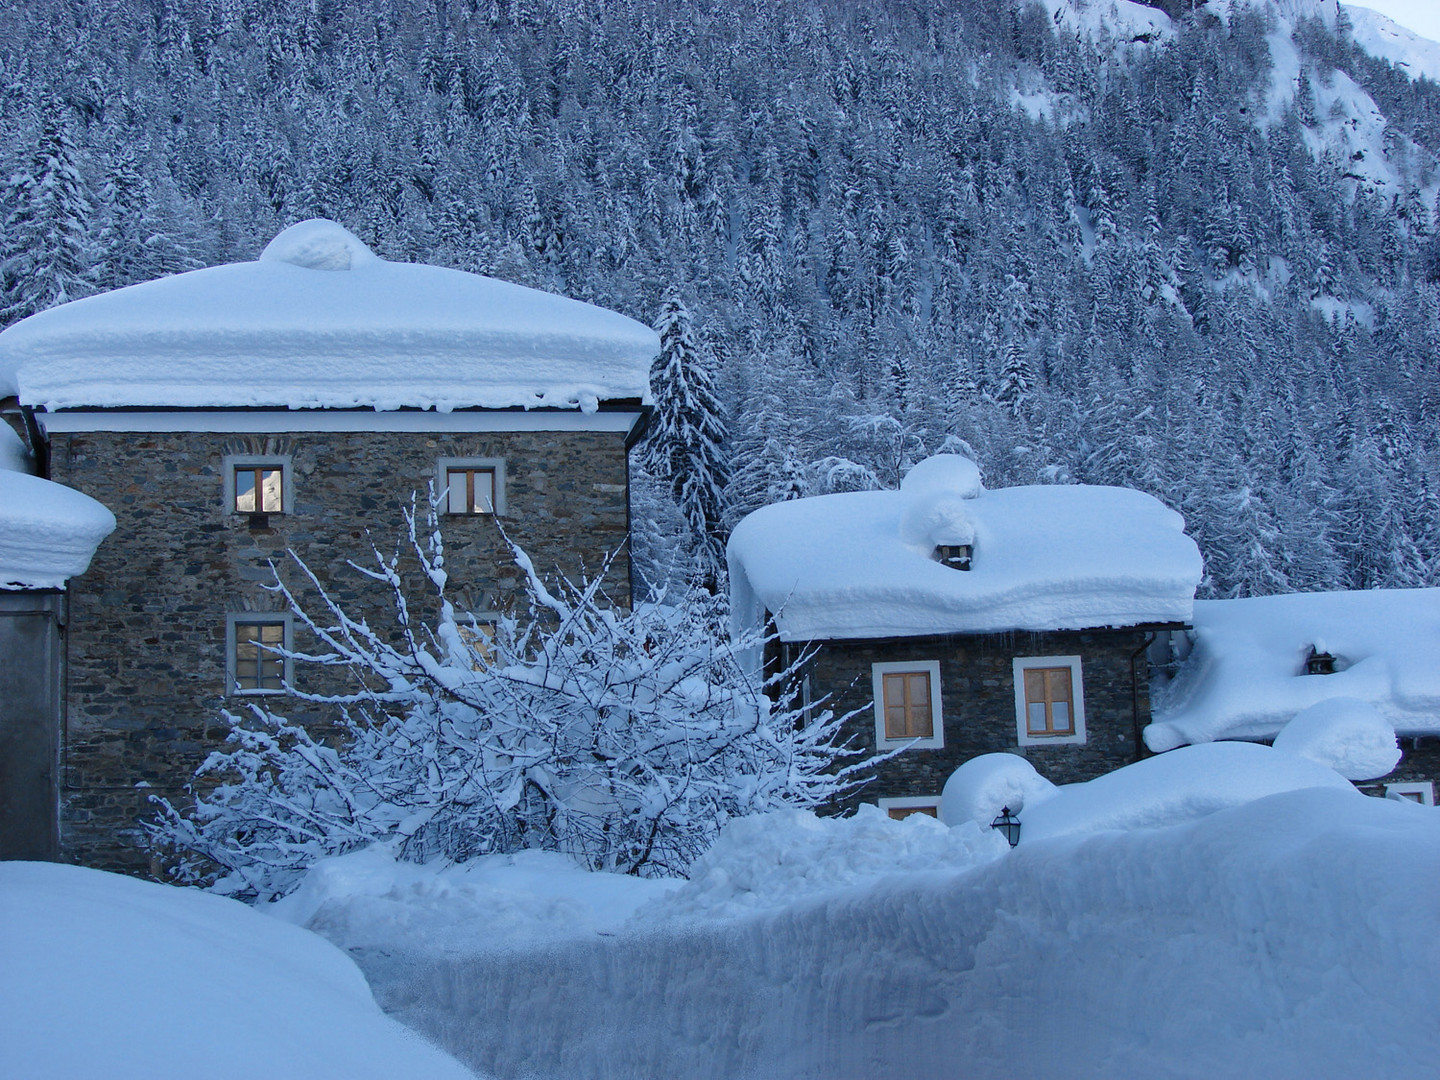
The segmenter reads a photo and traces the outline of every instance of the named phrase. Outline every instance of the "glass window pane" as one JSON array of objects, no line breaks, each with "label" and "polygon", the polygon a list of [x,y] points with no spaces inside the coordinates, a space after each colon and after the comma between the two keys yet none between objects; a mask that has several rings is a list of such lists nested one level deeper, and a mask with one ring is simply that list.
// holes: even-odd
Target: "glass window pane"
[{"label": "glass window pane", "polygon": [[476,471],[474,475],[474,500],[473,511],[477,513],[493,513],[494,499],[494,475],[492,471]]},{"label": "glass window pane", "polygon": [[260,505],[259,509],[264,512],[277,513],[282,512],[282,470],[278,469],[266,469],[261,471]]},{"label": "glass window pane", "polygon": [[256,512],[256,471],[252,469],[237,469],[234,474],[235,494],[235,509],[240,512]]},{"label": "glass window pane", "polygon": [[1066,701],[1057,701],[1052,704],[1052,719],[1054,730],[1058,732],[1070,732],[1071,728],[1070,711],[1070,703]]},{"label": "glass window pane", "polygon": [[913,737],[923,737],[927,738],[933,736],[933,725],[930,705],[927,697],[926,701],[913,703],[910,712],[909,734]]},{"label": "glass window pane", "polygon": [[1044,702],[1033,702],[1028,705],[1027,726],[1030,733],[1045,733],[1047,729]]},{"label": "glass window pane", "polygon": [[462,514],[467,512],[467,478],[464,470],[448,470],[448,513]]}]

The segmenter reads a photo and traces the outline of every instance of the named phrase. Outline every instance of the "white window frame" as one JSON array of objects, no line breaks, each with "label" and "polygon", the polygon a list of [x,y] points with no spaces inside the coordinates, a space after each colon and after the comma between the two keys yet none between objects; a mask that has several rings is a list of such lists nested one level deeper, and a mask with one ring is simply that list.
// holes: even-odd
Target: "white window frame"
[{"label": "white window frame", "polygon": [[[897,661],[872,664],[872,687],[877,749],[891,749],[899,747],[918,749],[940,749],[944,747],[944,728],[939,661]],[[883,678],[884,674],[915,673],[929,673],[933,735],[928,738],[907,738],[891,739],[886,737],[884,709]]]},{"label": "white window frame", "polygon": [[[1386,798],[1414,802],[1427,806],[1435,806],[1434,786],[1432,782],[1398,782],[1385,785]],[[1419,800],[1410,799],[1405,797],[1417,794],[1421,796]]]},{"label": "white window frame", "polygon": [[470,513],[452,513],[449,508],[449,489],[448,472],[452,469],[487,469],[493,471],[495,492],[494,497],[493,516],[504,516],[506,509],[506,485],[505,462],[504,458],[484,457],[446,457],[438,459],[436,474],[436,492],[440,499],[440,513],[455,517],[487,517],[493,515]]},{"label": "white window frame", "polygon": [[[236,662],[236,629],[238,625],[283,624],[282,647],[288,652],[293,649],[293,615],[288,612],[234,612],[226,614],[226,696],[272,696],[286,694],[285,689],[242,689],[237,685]],[[292,682],[293,666],[291,657],[283,656],[282,680],[288,687]]]},{"label": "white window frame", "polygon": [[878,799],[878,808],[888,816],[892,809],[920,810],[933,808],[936,812],[934,817],[938,820],[942,800],[940,796],[918,796],[916,797],[888,797]]},{"label": "white window frame", "polygon": [[278,511],[254,511],[253,513],[288,515],[294,513],[293,471],[291,455],[259,454],[232,454],[224,456],[222,463],[224,490],[224,506],[227,514],[248,514],[253,512],[236,509],[235,469],[240,468],[277,468],[281,470],[281,489],[282,509]]},{"label": "white window frame", "polygon": [[[1078,745],[1086,743],[1085,707],[1081,657],[1077,655],[1061,656],[1037,656],[1015,657],[1012,663],[1018,745],[1023,746]],[[1024,671],[1033,668],[1070,667],[1075,731],[1070,735],[1034,736],[1028,730],[1024,681]]]}]

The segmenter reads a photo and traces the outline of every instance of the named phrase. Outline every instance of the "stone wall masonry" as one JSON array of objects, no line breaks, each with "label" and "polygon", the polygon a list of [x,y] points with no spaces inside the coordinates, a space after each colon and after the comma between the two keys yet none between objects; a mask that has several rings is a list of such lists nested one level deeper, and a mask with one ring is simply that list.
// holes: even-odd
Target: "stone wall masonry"
[{"label": "stone wall masonry", "polygon": [[[392,627],[393,609],[384,586],[368,581],[345,564],[372,561],[371,544],[391,553],[404,533],[403,511],[414,493],[423,503],[440,457],[502,457],[506,464],[506,516],[443,517],[451,600],[478,612],[505,607],[522,592],[522,578],[496,525],[527,550],[542,574],[579,578],[598,573],[612,555],[605,588],[615,602],[629,603],[627,457],[621,433],[440,433],[363,432],[262,435],[104,432],[56,435],[52,443],[51,477],[99,499],[116,513],[118,529],[100,548],[88,572],[71,583],[68,707],[60,831],[65,858],[88,865],[142,872],[150,866],[138,821],[154,816],[147,796],[183,797],[184,785],[228,731],[220,711],[254,700],[226,695],[226,613],[285,611],[283,599],[267,589],[273,562],[292,586],[304,581],[285,553],[293,549],[345,609]],[[252,530],[250,516],[226,511],[222,459],[228,454],[289,455],[293,466],[293,506],[268,518],[268,528]],[[354,688],[352,676],[300,666],[296,683],[320,693]],[[268,700],[279,712],[324,728],[325,710],[292,699]],[[434,613],[428,586],[412,571],[405,582],[420,617]],[[302,651],[314,644],[297,625],[294,646]],[[317,598],[300,589],[311,611]]]},{"label": "stone wall masonry", "polygon": [[[844,808],[886,797],[939,797],[950,774],[967,759],[989,752],[1014,752],[1028,759],[1044,777],[1061,784],[1090,779],[1136,760],[1135,707],[1141,727],[1149,721],[1148,665],[1142,650],[1136,660],[1132,699],[1131,657],[1144,647],[1150,635],[1140,630],[1099,631],[963,635],[819,644],[808,669],[812,696],[830,694],[836,711],[861,710],[845,725],[845,732],[867,755],[876,749],[876,726],[872,703],[872,664],[902,661],[939,661],[945,746],[938,749],[912,748],[877,767],[875,779],[843,803]],[[1076,745],[1020,746],[1018,741],[1013,665],[1015,656],[1081,656],[1085,707],[1086,743]]]}]

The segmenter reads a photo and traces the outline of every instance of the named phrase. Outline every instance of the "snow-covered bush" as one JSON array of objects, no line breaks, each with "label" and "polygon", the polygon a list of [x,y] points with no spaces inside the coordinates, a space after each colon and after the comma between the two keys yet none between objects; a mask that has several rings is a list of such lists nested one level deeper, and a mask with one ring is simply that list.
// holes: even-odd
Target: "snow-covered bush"
[{"label": "snow-covered bush", "polygon": [[370,844],[387,843],[399,858],[419,861],[439,856],[455,860],[534,847],[565,852],[587,867],[648,875],[683,872],[730,818],[786,807],[812,807],[855,785],[863,763],[841,761],[854,753],[837,740],[843,718],[812,706],[808,719],[796,700],[792,667],[762,683],[738,659],[760,642],[718,640],[688,607],[643,606],[631,611],[604,606],[597,582],[550,591],[518,545],[511,548],[527,579],[528,611],[501,617],[489,635],[445,598],[444,546],[432,513],[427,537],[419,538],[412,512],[407,545],[437,593],[439,616],[433,625],[416,624],[404,590],[399,557],[376,556],[376,568],[352,567],[391,590],[399,636],[344,612],[298,558],[296,562],[322,599],[323,618],[308,613],[283,581],[275,585],[321,645],[315,653],[290,652],[296,663],[349,667],[366,685],[347,695],[318,695],[290,685],[291,696],[335,707],[342,739],[330,746],[259,702],[247,717],[226,713],[232,728],[228,748],[213,753],[198,770],[194,808],[186,813],[164,799],[150,829],[154,843],[177,852],[180,879],[207,882],[223,892],[265,899],[284,894],[312,861]]}]

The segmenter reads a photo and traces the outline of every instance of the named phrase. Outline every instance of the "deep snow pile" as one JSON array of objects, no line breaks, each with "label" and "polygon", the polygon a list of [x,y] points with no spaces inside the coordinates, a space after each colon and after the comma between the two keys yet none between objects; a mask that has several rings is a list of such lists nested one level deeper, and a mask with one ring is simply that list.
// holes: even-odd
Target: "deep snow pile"
[{"label": "deep snow pile", "polygon": [[1363,781],[1385,776],[1393,770],[1402,756],[1394,729],[1370,703],[1351,698],[1337,697],[1320,702],[1301,711],[1280,730],[1273,743],[1275,749],[1298,755],[1320,764],[1353,781]]},{"label": "deep snow pile", "polygon": [[[1275,794],[1169,828],[1086,831],[1047,840],[1030,837],[1015,850],[967,869],[904,874],[743,918],[636,918],[626,930],[524,950],[443,958],[409,956],[393,946],[358,955],[383,1003],[467,1061],[501,1076],[871,1078],[926,1075],[1112,1077],[1425,1075],[1440,1052],[1440,980],[1440,819],[1431,808],[1365,797],[1338,786]],[[767,857],[737,844],[708,867],[742,871]],[[798,831],[778,821],[763,844],[777,851]]]},{"label": "deep snow pile", "polygon": [[397,1080],[461,1080],[473,1075],[458,1063],[380,1012],[361,974],[347,957],[320,938],[259,914],[234,901],[91,870],[53,864],[0,862],[0,1073],[26,1080],[123,1080],[169,1076],[202,1076],[224,1080]]},{"label": "deep snow pile", "polygon": [[83,493],[26,473],[0,468],[0,589],[27,588],[63,588],[68,578],[86,571],[99,543],[115,529],[116,521],[109,509]]},{"label": "deep snow pile", "polygon": [[[1156,685],[1152,702],[1153,721],[1144,731],[1145,742],[1155,752],[1182,745],[1224,738],[1272,738],[1300,711],[1325,700],[1344,696],[1369,703],[1401,735],[1440,733],[1440,665],[1434,661],[1440,645],[1440,588],[1298,594],[1194,603],[1193,648],[1173,681]],[[1335,674],[1306,675],[1306,658],[1312,649],[1335,656]]]},{"label": "deep snow pile", "polygon": [[601,400],[647,397],[649,364],[658,351],[658,339],[651,329],[616,312],[495,279],[434,266],[389,262],[374,255],[357,237],[333,222],[314,220],[293,225],[273,239],[258,261],[207,268],[151,281],[44,310],[0,332],[0,396],[17,392],[23,401],[50,409],[90,406],[226,406],[424,408],[576,407],[592,412]]},{"label": "deep snow pile", "polygon": [[943,789],[939,816],[947,825],[956,826],[967,821],[989,827],[1005,809],[1019,815],[1025,808],[1052,795],[1056,789],[1053,783],[1039,774],[1027,759],[1011,753],[991,753],[977,756],[961,764],[946,781]]},{"label": "deep snow pile", "polygon": [[[1078,628],[1189,620],[1202,560],[1179,515],[1142,491],[1082,485],[1027,486],[984,491],[972,462],[947,454],[917,463],[918,484],[906,477],[899,491],[848,492],[775,503],[751,513],[734,528],[729,545],[733,616],[738,626],[760,625],[761,609],[772,611],[781,638],[788,641],[943,633]],[[966,573],[946,566],[932,558],[935,545],[974,542],[972,569]]]}]

